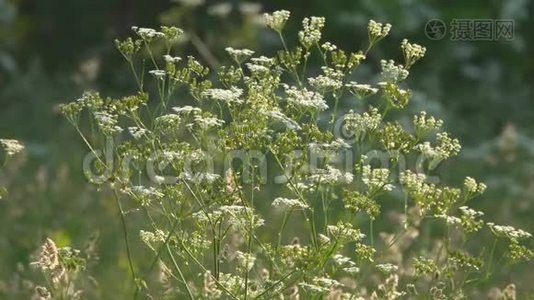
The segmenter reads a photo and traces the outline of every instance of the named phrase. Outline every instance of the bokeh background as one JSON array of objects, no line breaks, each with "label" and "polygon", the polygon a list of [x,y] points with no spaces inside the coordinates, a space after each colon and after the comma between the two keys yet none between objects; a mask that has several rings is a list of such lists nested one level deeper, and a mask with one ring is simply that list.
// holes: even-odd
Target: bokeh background
[{"label": "bokeh background", "polygon": [[[489,1],[485,0],[458,1],[388,0],[265,0],[261,1],[157,0],[146,1],[136,0],[0,0],[0,138],[17,138],[26,144],[27,151],[5,166],[0,173],[0,184],[7,187],[10,195],[0,201],[0,299],[24,286],[24,281],[35,276],[27,268],[32,254],[48,235],[60,244],[81,248],[93,237],[98,236],[98,261],[89,266],[99,298],[114,298],[128,279],[128,269],[116,209],[112,201],[85,181],[81,168],[82,160],[87,151],[76,133],[58,113],[58,104],[76,99],[86,89],[97,89],[105,95],[116,96],[131,93],[136,89],[127,67],[114,47],[113,40],[130,34],[130,26],[156,27],[162,24],[181,26],[188,34],[180,47],[180,55],[193,54],[211,66],[226,60],[225,46],[252,48],[257,51],[271,51],[280,45],[276,37],[261,26],[261,13],[284,8],[292,12],[287,34],[294,36],[303,17],[313,15],[325,16],[327,20],[325,38],[345,49],[356,50],[365,48],[367,39],[366,25],[369,19],[391,23],[393,27],[391,36],[373,50],[369,61],[376,63],[382,58],[400,59],[399,43],[404,37],[427,47],[427,56],[412,70],[408,83],[415,93],[410,109],[414,111],[425,110],[444,119],[448,129],[461,140],[465,148],[460,157],[447,164],[448,171],[440,178],[449,183],[460,183],[467,174],[485,182],[490,186],[486,195],[471,205],[486,212],[487,219],[534,231],[534,46],[534,1],[524,0]],[[451,40],[450,32],[437,41],[425,35],[425,25],[431,19],[441,19],[449,28],[452,19],[507,19],[515,21],[513,40],[471,41]],[[534,264],[517,267],[502,266],[494,281],[487,284],[515,282],[525,295],[533,290]],[[365,76],[377,71],[375,67],[363,66],[359,71]]]}]

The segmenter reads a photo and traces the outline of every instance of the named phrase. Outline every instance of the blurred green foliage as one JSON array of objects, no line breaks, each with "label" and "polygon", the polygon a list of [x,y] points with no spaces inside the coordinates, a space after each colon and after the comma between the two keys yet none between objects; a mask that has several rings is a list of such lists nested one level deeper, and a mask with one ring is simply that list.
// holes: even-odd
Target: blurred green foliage
[{"label": "blurred green foliage", "polygon": [[[22,296],[23,283],[15,272],[32,277],[31,272],[21,271],[21,266],[27,266],[32,253],[47,235],[53,237],[61,244],[72,244],[81,247],[94,233],[100,233],[98,245],[99,261],[89,267],[101,286],[95,289],[95,296],[109,298],[122,290],[128,274],[116,210],[109,196],[105,198],[86,182],[81,169],[81,162],[86,149],[75,133],[57,113],[57,104],[78,97],[83,90],[94,88],[110,95],[124,95],[134,89],[127,67],[113,47],[113,38],[125,36],[133,25],[151,27],[167,24],[183,27],[187,34],[180,55],[194,54],[213,67],[225,57],[223,49],[228,46],[270,50],[278,43],[276,37],[261,27],[261,12],[285,9],[292,11],[290,30],[295,35],[301,18],[317,14],[327,18],[325,38],[348,50],[357,50],[366,47],[366,23],[370,19],[393,24],[392,37],[377,48],[370,61],[377,62],[378,58],[400,59],[398,41],[405,37],[428,48],[425,58],[413,71],[408,83],[414,91],[413,110],[423,109],[446,120],[450,131],[459,136],[466,149],[462,157],[451,163],[455,171],[442,175],[442,180],[459,183],[466,174],[488,182],[488,195],[473,207],[487,211],[488,219],[523,227],[526,231],[534,231],[534,121],[534,57],[534,2],[526,0],[482,1],[363,0],[359,1],[279,0],[248,2],[236,0],[221,1],[183,0],[174,1],[108,0],[47,1],[29,0],[0,0],[0,137],[21,139],[27,146],[27,154],[8,164],[0,173],[0,184],[8,188],[10,194],[0,202],[0,295]],[[512,41],[451,41],[449,33],[441,40],[430,40],[425,35],[425,24],[432,19],[441,19],[448,27],[452,20],[461,18],[494,19],[512,19],[515,23],[515,35]],[[533,280],[532,264],[513,271],[504,267],[496,280],[513,281],[526,291]],[[358,76],[368,78],[377,71],[363,66]],[[144,249],[134,249],[140,256]]]}]

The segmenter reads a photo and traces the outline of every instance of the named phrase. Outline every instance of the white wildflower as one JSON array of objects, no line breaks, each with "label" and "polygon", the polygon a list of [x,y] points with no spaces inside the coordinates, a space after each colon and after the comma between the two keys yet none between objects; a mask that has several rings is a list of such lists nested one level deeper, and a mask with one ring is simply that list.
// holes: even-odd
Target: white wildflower
[{"label": "white wildflower", "polygon": [[24,150],[26,148],[25,147],[22,143],[17,140],[11,139],[0,139],[0,144],[8,156],[12,156]]},{"label": "white wildflower", "polygon": [[268,67],[274,65],[275,61],[273,58],[269,58],[264,56],[260,56],[260,57],[251,58],[251,60],[254,64],[263,66]]},{"label": "white wildflower", "polygon": [[299,124],[298,123],[281,112],[277,110],[270,110],[268,111],[261,111],[262,114],[273,119],[282,123],[289,129],[294,130],[300,130],[301,128]]},{"label": "white wildflower", "polygon": [[197,107],[188,106],[184,106],[182,107],[173,107],[172,110],[174,110],[177,114],[182,115],[180,114],[186,115],[191,113],[195,113],[196,114],[201,112],[201,109]]},{"label": "white wildflower", "polygon": [[293,86],[289,86],[285,85],[284,87],[287,95],[288,96],[287,101],[297,107],[322,111],[328,108],[326,102],[321,94],[313,91],[309,91],[305,88],[299,89]]},{"label": "white wildflower", "polygon": [[426,52],[426,48],[417,44],[413,43],[409,43],[407,39],[403,39],[401,46],[405,60],[406,69],[407,68],[408,68],[424,56]]},{"label": "white wildflower", "polygon": [[483,194],[487,187],[484,183],[479,183],[474,179],[470,177],[466,177],[464,183],[464,187],[467,192],[473,194]]},{"label": "white wildflower", "polygon": [[373,169],[368,165],[362,166],[362,180],[364,184],[368,186],[369,190],[374,192],[375,191],[381,190],[390,191],[394,189],[394,185],[390,184],[390,170],[386,168],[379,168]]},{"label": "white wildflower", "polygon": [[[224,120],[219,119],[215,117],[196,115],[194,117],[194,124],[198,125],[198,127],[202,130],[207,130],[213,128],[222,126],[225,123]],[[192,124],[188,124],[188,127],[192,127],[194,125]]]},{"label": "white wildflower", "polygon": [[308,146],[311,152],[318,153],[326,154],[334,152],[338,152],[342,150],[347,150],[351,148],[351,146],[341,138],[338,138],[333,141],[329,143],[310,143]]},{"label": "white wildflower", "polygon": [[459,218],[455,216],[450,216],[443,214],[437,214],[439,215],[435,215],[434,217],[445,220],[447,225],[460,225],[462,224],[462,220]]},{"label": "white wildflower", "polygon": [[337,48],[337,46],[329,42],[325,42],[325,43],[321,45],[321,48],[326,51],[331,52],[336,50]]},{"label": "white wildflower", "polygon": [[164,60],[168,63],[177,63],[181,61],[183,59],[179,57],[174,57],[170,55],[164,55]]},{"label": "white wildflower", "polygon": [[340,254],[337,254],[333,256],[334,263],[343,269],[342,270],[350,274],[355,274],[359,273],[360,269],[356,267],[356,263],[351,260],[351,258],[344,256]]},{"label": "white wildflower", "polygon": [[142,137],[148,133],[149,131],[143,128],[139,128],[139,127],[134,126],[132,127],[128,127],[128,130],[131,135],[136,139],[138,139]]},{"label": "white wildflower", "polygon": [[153,75],[156,79],[160,80],[164,80],[166,75],[166,71],[162,70],[151,70],[150,69],[149,74]]},{"label": "white wildflower", "polygon": [[305,49],[309,49],[312,46],[320,41],[322,34],[322,30],[325,24],[325,17],[312,17],[310,18],[304,18],[302,22],[303,26],[303,30],[298,33],[300,43],[302,44]]},{"label": "white wildflower", "polygon": [[218,174],[217,174],[206,172],[198,172],[194,174],[188,171],[187,171],[180,174],[180,177],[184,179],[192,182],[196,184],[206,183],[207,184],[211,184],[220,179],[222,177]]},{"label": "white wildflower", "polygon": [[458,139],[452,138],[445,132],[441,133],[437,133],[437,144],[436,150],[439,154],[441,158],[446,159],[452,156],[458,155],[461,149],[461,147],[460,143]]},{"label": "white wildflower", "polygon": [[142,206],[149,206],[154,200],[158,200],[164,197],[164,194],[157,189],[153,187],[139,186],[133,186],[130,188],[125,188],[123,191],[132,195],[139,201]]},{"label": "white wildflower", "polygon": [[379,89],[377,88],[373,88],[371,85],[367,84],[360,84],[356,82],[352,81],[348,83],[345,86],[349,88],[352,93],[361,99],[368,97],[377,93]]},{"label": "white wildflower", "polygon": [[384,24],[373,21],[375,20],[370,20],[368,24],[368,33],[371,43],[373,43],[385,37],[389,34],[390,31],[392,26],[388,23]]},{"label": "white wildflower", "polygon": [[159,230],[157,230],[153,232],[148,231],[140,230],[139,234],[140,238],[144,243],[150,247],[153,247],[154,244],[160,242],[164,242],[166,239],[167,234],[163,231],[158,229]]},{"label": "white wildflower", "polygon": [[314,78],[308,78],[308,81],[310,85],[319,90],[338,89],[342,86],[342,81],[338,80],[324,75],[320,75]]},{"label": "white wildflower", "polygon": [[266,26],[267,26],[275,31],[280,32],[282,31],[286,23],[290,16],[290,12],[286,10],[278,10],[280,11],[276,11],[271,14],[266,13],[263,15]]},{"label": "white wildflower", "polygon": [[309,179],[311,182],[323,184],[350,184],[353,180],[353,174],[347,172],[343,172],[340,170],[330,166],[325,169],[319,169],[315,170],[313,175],[309,176]]},{"label": "white wildflower", "polygon": [[234,104],[232,103],[240,104],[244,101],[240,99],[240,98],[243,93],[243,90],[235,87],[231,87],[230,89],[216,89],[218,88],[211,89],[207,89],[207,90],[203,92],[203,96],[211,99],[227,103],[228,104]]},{"label": "white wildflower", "polygon": [[484,213],[479,211],[477,211],[466,206],[462,206],[458,208],[462,213],[463,214],[467,216],[474,217],[479,217],[484,215]]},{"label": "white wildflower", "polygon": [[413,123],[416,131],[417,136],[421,137],[432,132],[437,131],[443,126],[443,121],[432,116],[428,117],[426,112],[422,111],[419,115],[414,115],[413,119]]},{"label": "white wildflower", "polygon": [[246,63],[247,68],[251,71],[252,74],[265,74],[269,72],[270,71],[269,68],[263,65],[254,63]]},{"label": "white wildflower", "polygon": [[278,197],[272,202],[272,206],[281,208],[285,209],[289,208],[294,209],[307,209],[309,206],[298,199],[292,199],[280,197]]},{"label": "white wildflower", "polygon": [[161,38],[166,36],[162,33],[155,30],[151,28],[142,28],[134,26],[133,25],[132,29],[138,36],[145,40],[149,41],[153,39],[154,38]]},{"label": "white wildflower", "polygon": [[238,266],[242,269],[249,271],[253,268],[254,264],[255,264],[256,258],[253,254],[249,253],[244,253],[240,251],[236,251],[236,257],[238,264]]},{"label": "white wildflower", "polygon": [[395,272],[398,270],[398,266],[394,265],[390,263],[386,263],[384,264],[378,264],[377,263],[376,268],[382,272],[387,274]]},{"label": "white wildflower", "polygon": [[101,130],[105,135],[110,135],[122,132],[122,128],[117,125],[118,121],[116,116],[103,111],[98,111],[93,113],[95,119],[97,124]]},{"label": "white wildflower", "polygon": [[180,125],[182,121],[182,118],[177,114],[166,114],[155,118],[154,122],[156,127],[162,130],[177,130]]},{"label": "white wildflower", "polygon": [[344,120],[343,129],[347,131],[348,133],[353,134],[356,140],[362,140],[368,132],[372,132],[378,128],[382,120],[382,116],[381,115],[376,108],[371,107],[370,111],[362,114],[355,113],[351,110],[344,116]]},{"label": "white wildflower", "polygon": [[394,83],[399,82],[407,78],[409,74],[409,71],[405,69],[405,67],[401,65],[395,65],[395,62],[393,60],[385,61],[387,60],[382,60],[380,61],[382,70],[381,75],[383,81],[390,83]]},{"label": "white wildflower", "polygon": [[247,49],[235,49],[231,47],[227,47],[226,49],[225,47],[226,52],[239,64],[243,62],[249,58],[254,54],[254,51]]},{"label": "white wildflower", "polygon": [[506,237],[510,239],[524,239],[532,237],[532,234],[521,229],[517,229],[511,226],[497,225],[493,223],[489,222],[487,224],[488,226],[492,231],[495,235],[500,236]]},{"label": "white wildflower", "polygon": [[339,222],[335,225],[327,225],[327,233],[335,238],[339,240],[350,241],[357,241],[362,240],[365,236],[360,230],[353,228],[353,225],[349,223]]}]

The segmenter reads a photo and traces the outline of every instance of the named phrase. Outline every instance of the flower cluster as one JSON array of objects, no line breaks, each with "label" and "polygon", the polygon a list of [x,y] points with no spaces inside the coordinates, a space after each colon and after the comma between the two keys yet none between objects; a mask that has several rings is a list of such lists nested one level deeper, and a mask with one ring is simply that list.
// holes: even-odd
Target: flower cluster
[{"label": "flower cluster", "polygon": [[240,104],[243,102],[240,98],[243,93],[243,90],[235,87],[233,87],[229,89],[209,89],[203,92],[203,96],[218,101],[220,101],[229,105],[234,104]]},{"label": "flower cluster", "polygon": [[311,17],[309,18],[304,18],[302,22],[303,30],[298,32],[299,41],[306,50],[309,50],[310,47],[316,44],[321,40],[322,30],[325,24],[325,17]]},{"label": "flower cluster", "polygon": [[[147,28],[134,28],[135,36],[116,43],[117,47],[130,66],[139,89],[136,94],[116,99],[89,92],[74,102],[61,106],[61,111],[82,136],[89,149],[101,149],[102,141],[112,139],[117,146],[110,150],[121,163],[99,161],[84,170],[89,177],[94,169],[110,171],[109,181],[122,217],[135,219],[138,238],[155,256],[153,265],[159,267],[159,277],[135,272],[138,251],[130,252],[129,263],[139,293],[151,298],[162,298],[152,293],[161,283],[173,298],[246,299],[284,298],[292,299],[398,299],[410,292],[414,298],[443,299],[449,285],[458,289],[454,296],[464,293],[464,280],[482,268],[481,255],[470,254],[453,240],[458,229],[467,241],[483,227],[482,213],[463,205],[483,192],[487,186],[468,177],[462,189],[435,182],[425,171],[433,171],[439,162],[458,154],[461,148],[459,141],[441,130],[444,122],[423,112],[413,117],[413,127],[401,115],[411,101],[412,93],[403,83],[414,63],[425,55],[425,47],[403,41],[401,47],[405,59],[404,66],[392,60],[382,60],[379,82],[370,83],[350,81],[366,57],[371,48],[390,33],[391,25],[369,21],[369,45],[367,49],[347,52],[328,42],[321,42],[325,19],[321,17],[304,18],[296,47],[285,41],[282,32],[290,16],[289,11],[279,11],[263,15],[267,27],[278,33],[281,49],[272,57],[261,56],[248,49],[225,48],[233,63],[211,70],[193,56],[174,57],[176,42],[183,31],[173,27],[162,27],[160,31]],[[533,253],[518,241],[531,237],[529,233],[511,227],[486,224],[498,236],[509,240],[508,255],[513,261],[530,259]],[[63,263],[60,251],[48,244],[46,259],[38,260],[45,270],[55,269]],[[429,223],[437,220],[439,227],[447,226],[447,230],[422,243],[417,241],[420,236],[429,236]],[[9,153],[20,151],[22,146],[9,140],[0,140]],[[79,126],[86,111],[97,126]],[[365,153],[384,154],[387,158],[368,159]],[[325,64],[310,69],[312,57]],[[211,10],[229,10],[226,3]],[[150,70],[144,71],[145,61],[151,62]],[[395,171],[397,167],[403,170],[397,179]],[[410,285],[416,275],[421,281]],[[85,134],[83,128],[91,128],[91,134]]]},{"label": "flower cluster", "polygon": [[284,86],[287,97],[287,102],[293,105],[298,108],[308,110],[315,110],[322,111],[327,109],[328,107],[324,98],[320,93],[314,91],[310,91],[306,88],[300,89],[294,86],[289,86]]},{"label": "flower cluster", "polygon": [[5,152],[8,156],[12,156],[18,153],[24,151],[25,147],[20,141],[12,139],[0,139],[0,144]]},{"label": "flower cluster", "polygon": [[320,75],[314,78],[308,78],[308,81],[311,86],[320,91],[335,90],[341,88],[343,84],[342,82],[344,75],[340,70],[336,70],[329,68],[323,67],[324,75]]},{"label": "flower cluster", "polygon": [[386,37],[389,33],[392,27],[391,24],[387,23],[385,24],[379,23],[373,20],[370,20],[368,24],[368,32],[370,43],[373,44]]},{"label": "flower cluster", "polygon": [[395,185],[391,184],[390,175],[390,170],[385,168],[381,168],[373,169],[370,165],[366,165],[362,167],[362,180],[369,190],[371,194],[375,193],[381,190],[387,191],[391,191]]},{"label": "flower cluster", "polygon": [[352,81],[348,83],[345,86],[349,88],[350,92],[352,93],[361,99],[367,98],[368,97],[377,93],[379,89],[377,88],[373,88],[371,85],[367,84],[360,84],[356,82]]},{"label": "flower cluster", "polygon": [[314,171],[312,175],[309,176],[308,180],[314,183],[331,185],[334,184],[347,184],[353,182],[353,174],[349,172],[345,172],[329,165],[324,169],[318,169]]},{"label": "flower cluster", "polygon": [[487,187],[484,183],[479,183],[474,179],[470,177],[466,177],[464,181],[464,188],[467,193],[472,194],[483,194],[485,191]]},{"label": "flower cluster", "polygon": [[235,49],[231,47],[227,47],[226,49],[225,47],[226,52],[233,58],[236,63],[240,64],[242,63],[251,57],[254,53],[254,51],[247,49]]},{"label": "flower cluster", "polygon": [[277,197],[272,203],[273,208],[274,207],[278,207],[284,209],[296,209],[294,208],[301,209],[306,209],[310,207],[305,203],[304,204],[301,200],[295,199],[290,199],[281,197]]},{"label": "flower cluster", "polygon": [[467,207],[468,206],[462,206],[458,208],[461,212],[461,222],[462,226],[466,232],[473,232],[477,231],[482,228],[482,227],[484,223],[482,220],[478,220],[477,218],[482,216],[485,214],[483,212],[477,211]]},{"label": "flower cluster", "polygon": [[401,44],[401,49],[402,49],[405,61],[405,65],[406,69],[408,69],[416,62],[424,56],[426,52],[426,48],[417,44],[413,43],[409,43],[407,39],[404,39]]},{"label": "flower cluster", "polygon": [[281,32],[285,26],[286,23],[290,16],[290,12],[285,10],[278,10],[280,11],[276,11],[271,14],[266,13],[263,15],[264,17],[265,24],[270,28],[277,32]]},{"label": "flower cluster", "polygon": [[380,211],[380,206],[373,200],[369,197],[356,191],[346,191],[343,199],[345,208],[349,209],[355,213],[361,211],[365,212],[371,219],[375,219],[379,215]]},{"label": "flower cluster", "polygon": [[416,136],[422,138],[426,136],[431,133],[439,131],[443,125],[443,121],[432,116],[428,117],[426,112],[422,111],[419,115],[414,115],[413,120],[414,128],[415,126]]},{"label": "flower cluster", "polygon": [[396,65],[393,60],[381,60],[380,62],[382,71],[381,74],[382,80],[388,83],[396,83],[404,80],[409,76],[409,72],[404,66],[400,65]]},{"label": "flower cluster", "polygon": [[532,237],[532,234],[521,229],[517,229],[512,226],[498,225],[494,223],[490,222],[487,223],[488,226],[495,235],[502,237],[505,237],[514,240],[526,239]]},{"label": "flower cluster", "polygon": [[344,117],[344,124],[343,129],[352,134],[353,134],[356,140],[360,140],[364,139],[367,133],[371,133],[378,129],[382,121],[382,117],[378,110],[378,109],[371,107],[369,111],[362,114],[356,113],[351,110]]}]

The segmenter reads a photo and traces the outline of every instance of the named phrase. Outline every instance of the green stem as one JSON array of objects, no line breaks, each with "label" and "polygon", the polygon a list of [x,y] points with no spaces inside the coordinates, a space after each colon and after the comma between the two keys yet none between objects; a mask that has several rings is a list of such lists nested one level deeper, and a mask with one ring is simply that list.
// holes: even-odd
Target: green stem
[{"label": "green stem", "polygon": [[176,261],[168,244],[166,246],[167,252],[170,257],[173,264],[180,277],[180,278],[183,282],[187,291],[188,295],[190,299],[195,299],[191,290],[184,276],[182,271],[178,265]]},{"label": "green stem", "polygon": [[116,190],[113,190],[115,200],[117,207],[119,211],[121,222],[123,232],[123,236],[126,248],[128,261],[132,279],[136,287],[137,287],[137,280],[133,264],[132,256],[129,241],[126,221],[125,218],[123,209],[118,194]]}]

